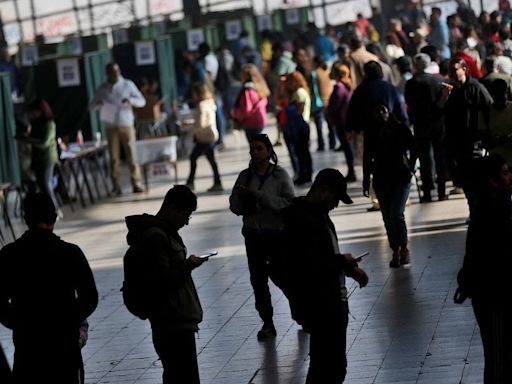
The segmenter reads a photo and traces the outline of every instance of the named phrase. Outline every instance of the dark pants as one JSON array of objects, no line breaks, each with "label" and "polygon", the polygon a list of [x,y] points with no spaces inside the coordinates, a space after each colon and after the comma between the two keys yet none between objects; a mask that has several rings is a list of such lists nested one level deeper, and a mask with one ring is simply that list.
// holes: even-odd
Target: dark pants
[{"label": "dark pants", "polygon": [[510,367],[512,367],[512,317],[509,310],[507,310],[505,301],[496,304],[493,300],[475,297],[471,300],[474,312],[480,331],[484,352],[485,365],[484,370],[484,384],[499,384],[512,383],[512,372]]},{"label": "dark pants", "polygon": [[195,336],[195,332],[191,330],[173,329],[169,329],[165,327],[156,327],[152,329],[153,343],[157,354],[162,362],[163,370],[163,384],[199,384],[200,382],[196,351]]},{"label": "dark pants", "polygon": [[[324,107],[312,113],[312,117],[313,117],[317,132],[318,148],[320,150],[325,150],[325,143],[323,134],[324,112]],[[328,131],[328,141],[330,149],[334,149],[336,142],[335,135],[334,131],[331,126],[328,125],[329,130]]]},{"label": "dark pants", "polygon": [[340,384],[344,381],[347,370],[346,347],[346,332],[348,324],[348,303],[343,301],[344,311],[343,319],[325,319],[326,322],[313,327],[309,330],[310,334],[310,363],[306,381],[306,384]]},{"label": "dark pants", "polygon": [[298,175],[299,173],[299,162],[297,153],[296,142],[292,129],[294,128],[287,124],[282,126],[282,131],[285,142],[289,153],[291,164],[295,174]]},{"label": "dark pants", "polygon": [[346,133],[343,128],[339,127],[337,127],[338,135],[340,141],[340,145],[345,155],[347,165],[349,174],[353,174],[355,173],[354,168],[354,152],[352,142],[349,142],[346,137]]},{"label": "dark pants", "polygon": [[36,178],[37,185],[40,192],[48,195],[52,200],[56,208],[60,208],[54,192],[53,181],[54,170],[55,164],[48,165],[48,167],[35,169],[34,171]]},{"label": "dark pants", "polygon": [[304,181],[311,181],[313,172],[312,167],[312,161],[311,154],[309,150],[309,146],[310,130],[309,124],[305,124],[296,132],[295,139],[295,145],[298,161],[299,170],[298,171],[299,176],[299,180]]},{"label": "dark pants", "polygon": [[430,191],[434,186],[432,171],[431,147],[433,152],[437,178],[437,188],[439,196],[445,196],[445,184],[447,171],[444,150],[444,144],[442,134],[438,134],[432,135],[432,137],[417,137],[418,150],[419,154],[421,179],[424,191]]},{"label": "dark pants", "polygon": [[392,182],[389,180],[377,180],[373,179],[373,186],[378,199],[390,247],[393,251],[397,251],[401,247],[406,246],[408,242],[407,233],[407,229],[405,221],[404,212],[410,189],[410,183],[400,182]]},{"label": "dark pants", "polygon": [[268,282],[270,276],[275,284],[282,289],[284,284],[282,280],[283,276],[278,272],[283,268],[280,263],[280,259],[284,253],[282,252],[283,242],[283,235],[278,231],[266,233],[260,233],[244,229],[243,233],[245,240],[246,250],[251,284],[253,288],[255,299],[255,306],[263,322],[272,321],[273,314],[273,310]]},{"label": "dark pants", "polygon": [[214,144],[202,144],[196,143],[194,147],[190,156],[190,173],[186,183],[191,184],[194,182],[197,165],[197,159],[204,153],[207,159],[211,166],[214,176],[214,183],[218,184],[221,182],[217,164],[215,160],[214,151]]}]

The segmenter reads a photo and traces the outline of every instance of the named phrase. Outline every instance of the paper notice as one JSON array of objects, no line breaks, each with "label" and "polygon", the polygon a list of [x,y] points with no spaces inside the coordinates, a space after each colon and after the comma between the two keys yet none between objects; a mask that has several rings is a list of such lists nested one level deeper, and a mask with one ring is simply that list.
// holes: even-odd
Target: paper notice
[{"label": "paper notice", "polygon": [[119,112],[119,110],[117,106],[111,103],[106,103],[106,102],[101,106],[100,113],[100,120],[105,123],[113,125],[117,122],[117,116]]}]

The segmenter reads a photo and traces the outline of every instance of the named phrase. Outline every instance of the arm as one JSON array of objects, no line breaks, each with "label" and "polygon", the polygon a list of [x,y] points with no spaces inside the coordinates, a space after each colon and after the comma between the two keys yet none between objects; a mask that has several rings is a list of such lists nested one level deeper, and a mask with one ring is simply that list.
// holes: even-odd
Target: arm
[{"label": "arm", "polygon": [[23,140],[29,143],[33,146],[39,148],[46,148],[50,147],[51,143],[56,140],[56,128],[55,123],[52,119],[46,123],[45,135],[40,139],[32,136],[28,136],[25,138]]},{"label": "arm", "polygon": [[128,82],[129,86],[129,96],[128,101],[131,106],[135,107],[140,108],[145,106],[146,102],[145,98],[133,82],[130,81]]},{"label": "arm", "polygon": [[244,209],[243,198],[239,195],[242,193],[239,187],[245,185],[241,182],[246,181],[247,175],[247,171],[242,171],[239,175],[235,183],[230,196],[229,200],[230,204],[229,208],[235,215],[239,216],[244,214]]},{"label": "arm", "polygon": [[370,135],[367,130],[364,136],[364,140],[363,145],[364,146],[363,153],[363,181],[362,185],[363,191],[364,196],[369,197],[370,180],[372,169],[373,156],[372,149],[371,141],[372,139]]},{"label": "arm", "polygon": [[80,324],[93,313],[97,306],[98,302],[98,294],[94,278],[92,272],[85,256],[78,246],[74,246],[74,251],[76,259],[76,265],[75,278],[76,284],[75,288],[76,292],[76,298],[78,322]]},{"label": "arm", "polygon": [[8,245],[1,249],[0,250],[0,323],[6,327],[12,329],[14,325],[12,307],[10,303],[11,295],[9,291],[10,281],[10,276],[9,274],[12,269],[7,261],[10,256],[8,254],[9,245]]}]

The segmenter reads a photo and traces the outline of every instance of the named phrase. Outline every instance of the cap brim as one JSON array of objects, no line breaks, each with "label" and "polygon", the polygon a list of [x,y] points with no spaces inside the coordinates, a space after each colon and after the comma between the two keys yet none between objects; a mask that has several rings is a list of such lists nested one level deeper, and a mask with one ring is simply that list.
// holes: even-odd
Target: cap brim
[{"label": "cap brim", "polygon": [[341,201],[345,204],[353,204],[353,200],[346,194],[341,196],[340,197],[340,201]]}]

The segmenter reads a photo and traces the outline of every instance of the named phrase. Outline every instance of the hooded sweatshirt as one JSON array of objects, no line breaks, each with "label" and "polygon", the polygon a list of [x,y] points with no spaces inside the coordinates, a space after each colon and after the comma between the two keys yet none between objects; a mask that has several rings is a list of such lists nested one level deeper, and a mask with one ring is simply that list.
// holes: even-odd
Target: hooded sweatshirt
[{"label": "hooded sweatshirt", "polygon": [[187,259],[187,250],[178,232],[164,221],[153,215],[145,214],[125,217],[125,221],[128,228],[127,241],[131,247],[138,247],[140,252],[144,253],[144,258],[141,271],[151,293],[152,307],[152,312],[149,317],[153,328],[162,326],[180,329],[198,331],[198,325],[202,320],[203,313],[194,283],[191,274],[193,267],[192,262]]}]

